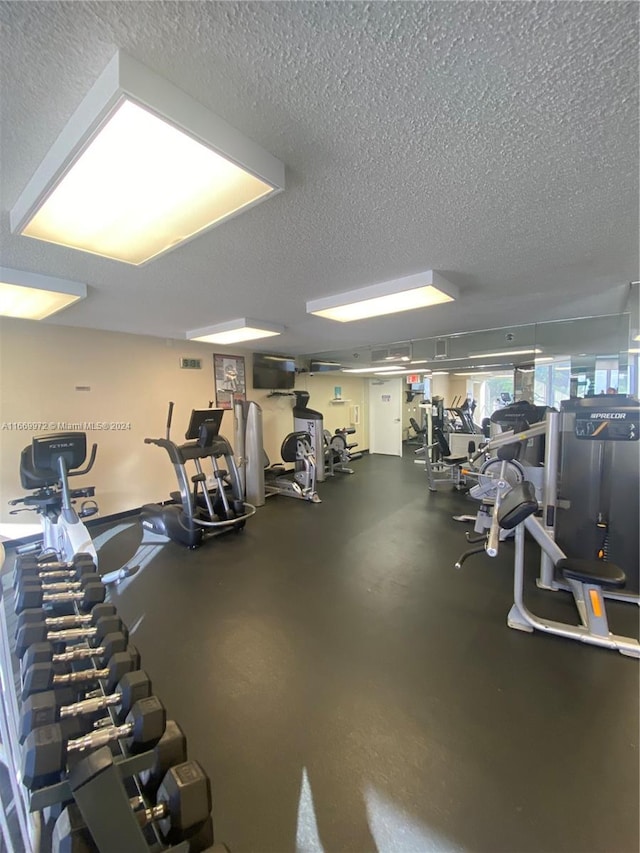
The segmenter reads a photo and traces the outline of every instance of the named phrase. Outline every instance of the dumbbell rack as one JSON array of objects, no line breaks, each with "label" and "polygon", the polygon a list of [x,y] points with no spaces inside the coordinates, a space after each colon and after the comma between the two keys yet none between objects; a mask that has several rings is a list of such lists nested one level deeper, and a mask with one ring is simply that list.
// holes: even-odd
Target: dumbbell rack
[{"label": "dumbbell rack", "polygon": [[75,799],[87,827],[100,851],[124,853],[146,853],[157,848],[174,853],[188,853],[190,845],[186,841],[170,847],[162,845],[154,827],[150,828],[159,843],[151,848],[132,811],[125,781],[150,768],[153,762],[153,751],[132,755],[125,754],[123,744],[118,742],[122,755],[114,757],[109,746],[91,752],[76,765],[64,781],[30,792],[21,782],[21,754],[19,742],[19,713],[18,694],[20,678],[8,624],[13,618],[13,597],[6,572],[0,579],[0,760],[7,767],[11,788],[12,800],[8,804],[0,803],[0,832],[9,851],[14,849],[7,815],[15,812],[24,853],[42,853],[42,813],[45,808]]},{"label": "dumbbell rack", "polygon": [[0,740],[2,744],[2,761],[7,767],[12,797],[11,802],[2,808],[3,819],[2,832],[8,851],[13,848],[6,814],[14,811],[17,819],[21,840],[25,851],[38,851],[40,847],[40,821],[38,812],[32,813],[29,804],[29,793],[20,781],[20,760],[18,736],[19,709],[17,695],[17,678],[8,627],[7,610],[10,605],[10,595],[5,593],[6,574],[0,580],[1,591],[0,622]]}]

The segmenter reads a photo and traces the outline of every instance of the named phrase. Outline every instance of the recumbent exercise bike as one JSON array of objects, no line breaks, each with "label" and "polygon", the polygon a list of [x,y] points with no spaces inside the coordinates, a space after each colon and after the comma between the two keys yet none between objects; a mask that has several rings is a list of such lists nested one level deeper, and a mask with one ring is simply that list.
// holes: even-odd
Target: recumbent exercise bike
[{"label": "recumbent exercise bike", "polygon": [[[95,486],[70,489],[69,478],[87,474],[92,468],[96,459],[97,445],[93,443],[88,463],[83,469],[87,454],[86,434],[82,432],[65,432],[34,437],[29,445],[22,450],[20,460],[20,478],[23,489],[35,491],[29,496],[8,501],[10,505],[24,504],[23,508],[11,510],[10,514],[33,510],[41,517],[42,539],[35,543],[19,547],[17,554],[33,553],[36,561],[50,566],[53,562],[65,567],[81,559],[92,561],[98,568],[98,556],[90,534],[82,519],[95,515],[99,510],[94,498]],[[135,573],[138,567],[126,565],[121,568],[102,575],[101,579],[105,584],[117,582]],[[81,500],[79,511],[74,507],[77,500]]]}]

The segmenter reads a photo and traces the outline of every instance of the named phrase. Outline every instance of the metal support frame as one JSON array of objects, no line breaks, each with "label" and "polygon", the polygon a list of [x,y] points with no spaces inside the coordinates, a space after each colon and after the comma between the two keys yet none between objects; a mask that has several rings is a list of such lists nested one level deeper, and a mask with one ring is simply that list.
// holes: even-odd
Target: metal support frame
[{"label": "metal support frame", "polygon": [[613,634],[609,632],[601,585],[578,581],[570,583],[577,609],[580,616],[580,625],[573,625],[539,617],[529,611],[524,602],[524,551],[525,529],[529,532],[554,563],[566,556],[546,531],[542,523],[535,516],[531,515],[515,527],[514,592],[514,601],[507,618],[508,627],[529,632],[536,630],[589,644],[613,649],[628,657],[640,658],[640,642],[636,639]]}]

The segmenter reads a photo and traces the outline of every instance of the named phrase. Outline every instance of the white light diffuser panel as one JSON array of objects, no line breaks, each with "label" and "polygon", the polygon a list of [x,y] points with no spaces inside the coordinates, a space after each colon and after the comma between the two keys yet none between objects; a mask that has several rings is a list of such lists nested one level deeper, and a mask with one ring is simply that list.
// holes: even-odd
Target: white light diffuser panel
[{"label": "white light diffuser panel", "polygon": [[455,300],[459,294],[456,287],[432,270],[427,271],[380,283],[359,289],[307,302],[306,311],[310,313],[340,322],[346,322],[426,307]]},{"label": "white light diffuser panel", "polygon": [[266,323],[245,318],[241,318],[212,326],[196,329],[185,333],[188,339],[197,341],[227,345],[279,335],[284,331],[284,327],[274,324]]},{"label": "white light diffuser panel", "polygon": [[0,316],[37,320],[42,320],[87,296],[87,289],[85,284],[68,280],[0,267]]},{"label": "white light diffuser panel", "polygon": [[284,165],[185,93],[120,51],[115,55],[57,139],[11,211],[11,227],[13,232],[137,265],[173,249],[206,230],[284,189]]}]

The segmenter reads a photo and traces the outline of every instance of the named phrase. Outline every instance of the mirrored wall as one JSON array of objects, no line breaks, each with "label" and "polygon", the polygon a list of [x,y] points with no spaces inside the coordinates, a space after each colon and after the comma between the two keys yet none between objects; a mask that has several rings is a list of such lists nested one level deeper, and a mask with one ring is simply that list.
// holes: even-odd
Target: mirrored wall
[{"label": "mirrored wall", "polygon": [[526,400],[536,405],[558,407],[562,401],[569,398],[619,394],[637,394],[637,368],[638,356],[630,342],[630,320],[628,314],[541,323],[459,335],[419,342],[413,347],[412,362],[416,361],[416,349],[421,349],[427,360],[423,368],[415,363],[415,369],[421,371],[423,395],[427,398],[442,391],[447,404],[459,406],[466,400],[474,404],[476,421],[489,416],[497,409],[517,400]]}]

